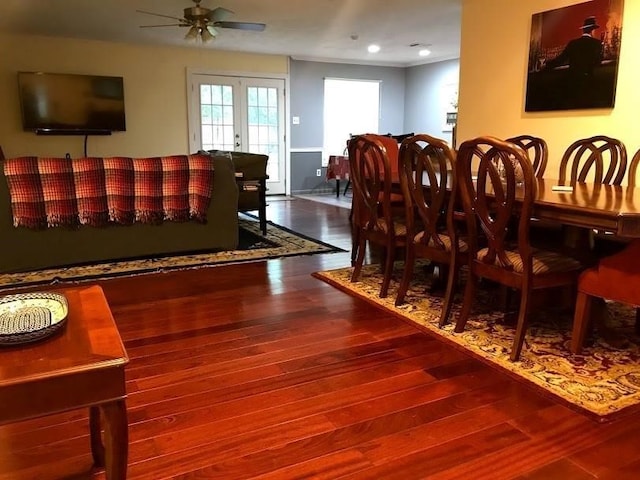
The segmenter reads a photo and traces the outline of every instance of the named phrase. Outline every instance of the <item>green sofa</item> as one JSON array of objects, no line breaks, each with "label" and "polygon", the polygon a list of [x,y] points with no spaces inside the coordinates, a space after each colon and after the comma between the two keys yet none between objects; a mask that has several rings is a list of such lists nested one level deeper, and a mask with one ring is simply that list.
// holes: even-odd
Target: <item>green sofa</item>
[{"label": "green sofa", "polygon": [[205,224],[194,222],[165,222],[160,225],[134,224],[129,226],[115,225],[100,227],[82,226],[76,229],[60,228],[50,228],[43,230],[34,230],[22,227],[14,227],[7,182],[4,176],[4,168],[0,168],[0,234],[2,249],[0,253],[0,273],[12,273],[47,268],[120,259],[143,257],[199,251],[216,251],[236,249],[238,244],[238,222],[237,207],[238,191],[233,164],[227,156],[214,156],[214,177],[211,200]]}]

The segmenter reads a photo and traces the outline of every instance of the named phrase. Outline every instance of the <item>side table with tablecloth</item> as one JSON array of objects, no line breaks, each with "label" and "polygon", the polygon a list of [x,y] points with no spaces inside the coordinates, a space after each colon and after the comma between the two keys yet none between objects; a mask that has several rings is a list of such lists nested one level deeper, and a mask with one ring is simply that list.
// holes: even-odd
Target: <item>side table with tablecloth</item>
[{"label": "side table with tablecloth", "polygon": [[343,195],[345,195],[350,183],[349,180],[349,160],[348,156],[333,155],[329,157],[326,175],[327,180],[336,180],[336,197],[339,197],[340,193],[340,180],[345,179],[347,182]]}]

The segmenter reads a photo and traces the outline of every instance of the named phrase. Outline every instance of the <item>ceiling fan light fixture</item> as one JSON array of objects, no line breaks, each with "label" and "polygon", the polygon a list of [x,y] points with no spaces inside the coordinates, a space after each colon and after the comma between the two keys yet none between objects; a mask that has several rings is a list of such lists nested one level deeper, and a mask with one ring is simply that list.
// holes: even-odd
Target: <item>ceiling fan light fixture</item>
[{"label": "ceiling fan light fixture", "polygon": [[195,26],[191,26],[186,35],[185,34],[185,39],[189,41],[196,41],[198,37],[199,33],[199,29]]},{"label": "ceiling fan light fixture", "polygon": [[209,42],[216,38],[219,32],[217,28],[231,29],[260,32],[264,31],[265,27],[264,23],[246,22],[226,21],[226,19],[234,14],[233,11],[220,7],[212,9],[200,6],[201,0],[193,0],[195,6],[188,7],[183,9],[184,17],[173,16],[141,10],[137,10],[137,12],[171,19],[178,23],[157,25],[141,25],[141,28],[177,26],[182,27],[189,27],[184,39],[188,41],[196,43],[204,43]]},{"label": "ceiling fan light fixture", "polygon": [[201,30],[200,34],[203,42],[206,43],[214,39],[215,35],[206,27],[202,27]]}]

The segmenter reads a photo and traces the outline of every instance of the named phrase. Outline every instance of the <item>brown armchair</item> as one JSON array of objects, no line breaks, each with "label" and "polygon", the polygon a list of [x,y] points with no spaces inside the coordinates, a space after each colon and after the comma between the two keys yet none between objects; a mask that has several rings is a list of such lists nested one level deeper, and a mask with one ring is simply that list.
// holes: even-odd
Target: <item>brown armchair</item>
[{"label": "brown armchair", "polygon": [[238,198],[238,212],[258,211],[261,232],[266,235],[266,228],[267,224],[266,215],[266,180],[269,178],[267,172],[267,165],[269,157],[267,155],[233,151],[223,151],[215,150],[208,153],[225,154],[230,155],[235,169],[239,193]]}]

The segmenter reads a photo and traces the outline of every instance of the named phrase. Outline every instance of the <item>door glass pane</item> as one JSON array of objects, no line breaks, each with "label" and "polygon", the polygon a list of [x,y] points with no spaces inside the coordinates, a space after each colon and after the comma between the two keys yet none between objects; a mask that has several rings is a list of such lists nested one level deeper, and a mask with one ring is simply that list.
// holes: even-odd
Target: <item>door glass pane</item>
[{"label": "door glass pane", "polygon": [[200,105],[202,132],[202,148],[205,150],[234,150],[234,143],[233,90],[231,85],[208,85],[202,84],[200,87]]},{"label": "door glass pane", "polygon": [[212,109],[210,105],[202,105],[201,108],[201,118],[202,124],[211,124],[212,122]]},{"label": "door glass pane", "polygon": [[210,104],[211,102],[211,86],[209,85],[201,85],[201,93],[202,103],[205,104]]},{"label": "door glass pane", "polygon": [[223,119],[221,112],[223,107],[219,106],[220,105],[216,105],[212,107],[211,106],[211,111],[212,123],[216,124],[217,125],[221,124]]},{"label": "door glass pane", "polygon": [[260,153],[269,155],[269,161],[267,167],[267,172],[271,180],[276,181],[280,181],[280,173],[277,162],[279,158],[278,111],[277,92],[277,88],[271,87],[247,87],[247,98],[248,140],[249,148],[252,153]]},{"label": "door glass pane", "polygon": [[212,144],[215,145],[225,145],[223,133],[223,128],[219,126],[216,126],[213,130],[213,137]]},{"label": "door glass pane", "polygon": [[222,86],[220,85],[211,85],[212,95],[211,99],[212,98],[211,102],[214,104],[218,104],[219,105],[223,103],[222,100]]},{"label": "door glass pane", "polygon": [[213,128],[209,125],[203,125],[202,128],[202,143],[205,144],[210,145],[214,143]]}]

